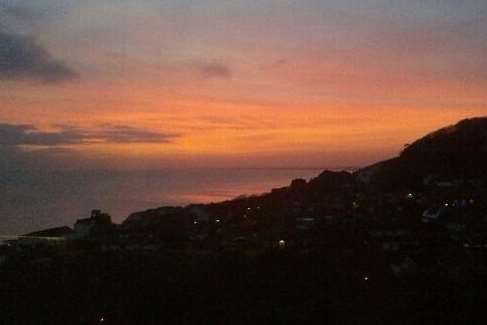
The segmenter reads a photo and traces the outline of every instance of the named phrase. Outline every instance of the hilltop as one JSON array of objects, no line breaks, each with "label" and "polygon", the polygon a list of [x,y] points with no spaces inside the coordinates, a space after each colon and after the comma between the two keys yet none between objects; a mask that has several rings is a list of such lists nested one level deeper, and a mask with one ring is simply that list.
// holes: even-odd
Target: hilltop
[{"label": "hilltop", "polygon": [[[308,181],[301,179],[293,180],[289,186],[276,189],[262,195],[239,198],[219,203],[201,204],[195,212],[195,204],[179,209],[177,214],[190,218],[197,218],[198,214],[204,212],[206,221],[210,215],[226,216],[226,222],[239,222],[237,216],[244,216],[243,208],[259,207],[259,216],[255,216],[253,223],[276,224],[277,218],[292,219],[297,216],[310,215],[346,215],[354,212],[353,202],[359,200],[366,193],[374,197],[380,196],[384,191],[405,192],[413,190],[424,191],[439,184],[446,186],[460,185],[479,186],[487,182],[487,117],[480,117],[460,121],[456,124],[432,132],[405,147],[399,156],[361,169],[353,173],[345,171],[336,172],[326,170],[316,177]],[[156,219],[166,216],[174,226],[175,208],[159,208],[135,213],[127,218],[123,225],[128,226],[135,220],[152,225],[157,224]]]},{"label": "hilltop", "polygon": [[487,178],[487,134],[487,117],[481,117],[462,120],[454,125],[442,128],[427,135],[406,146],[398,157],[372,165],[356,172],[358,178],[369,184],[389,188],[405,187],[409,186],[420,187],[435,181],[471,180],[485,182]]}]

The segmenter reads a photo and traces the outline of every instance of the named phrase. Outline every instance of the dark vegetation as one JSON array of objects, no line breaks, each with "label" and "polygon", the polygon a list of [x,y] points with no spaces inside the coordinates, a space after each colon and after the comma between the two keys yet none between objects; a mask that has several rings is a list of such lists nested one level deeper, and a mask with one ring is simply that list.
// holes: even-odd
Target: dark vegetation
[{"label": "dark vegetation", "polygon": [[378,324],[484,324],[487,280],[487,118],[467,120],[429,135],[406,147],[399,157],[365,168],[354,173],[325,171],[310,181],[294,180],[290,185],[260,196],[242,197],[225,202],[183,207],[162,207],[132,214],[122,225],[112,225],[107,214],[95,210],[92,218],[79,220],[73,230],[61,228],[32,234],[41,237],[65,236],[59,241],[20,239],[0,248],[0,324]]}]

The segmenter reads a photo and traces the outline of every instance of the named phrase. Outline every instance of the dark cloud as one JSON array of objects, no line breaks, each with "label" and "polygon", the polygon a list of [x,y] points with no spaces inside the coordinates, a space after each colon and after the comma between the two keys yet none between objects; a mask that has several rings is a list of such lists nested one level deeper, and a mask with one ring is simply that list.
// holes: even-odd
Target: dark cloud
[{"label": "dark cloud", "polygon": [[32,8],[25,6],[18,5],[14,5],[10,3],[2,3],[0,0],[0,11],[3,11],[7,15],[16,19],[22,20],[23,21],[30,22],[39,20],[42,16],[41,12]]},{"label": "dark cloud", "polygon": [[0,123],[0,145],[14,146],[21,145],[31,145],[50,146],[81,143],[85,140],[83,136],[77,132],[68,130],[69,131],[49,132],[44,132],[37,130],[33,125],[17,125]]},{"label": "dark cloud", "polygon": [[62,62],[52,57],[50,53],[45,48],[40,45],[31,37],[12,34],[0,29],[0,80],[8,80],[23,79],[36,80],[46,82],[57,82],[75,79],[78,74]]},{"label": "dark cloud", "polygon": [[165,133],[155,132],[127,126],[107,126],[101,130],[93,132],[91,136],[96,137],[106,140],[107,142],[126,143],[167,143],[172,141],[177,135],[169,133]]},{"label": "dark cloud", "polygon": [[232,72],[230,68],[224,64],[216,62],[211,62],[213,63],[207,63],[199,64],[199,67],[200,71],[204,78],[208,78],[209,79],[213,78],[230,79],[232,76]]},{"label": "dark cloud", "polygon": [[35,126],[24,124],[12,124],[0,123],[0,146],[19,146],[23,145],[40,146],[55,146],[77,144],[86,144],[103,142],[104,143],[167,143],[172,141],[177,135],[169,133],[155,132],[127,126],[118,126],[106,125],[100,128],[94,129],[85,129],[68,127],[64,127],[57,131],[47,132],[38,130]]}]

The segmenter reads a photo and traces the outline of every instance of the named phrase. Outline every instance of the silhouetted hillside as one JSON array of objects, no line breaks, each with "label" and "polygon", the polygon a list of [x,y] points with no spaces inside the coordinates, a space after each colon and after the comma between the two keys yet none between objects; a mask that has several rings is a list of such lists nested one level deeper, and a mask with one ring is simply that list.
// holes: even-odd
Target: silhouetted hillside
[{"label": "silhouetted hillside", "polygon": [[[274,189],[262,195],[244,196],[218,203],[194,204],[183,207],[164,207],[133,213],[119,226],[106,228],[107,214],[95,209],[90,218],[77,220],[73,230],[64,227],[28,234],[35,237],[66,237],[62,240],[23,238],[0,247],[0,302],[3,324],[65,324],[68,318],[71,324],[405,324],[485,324],[484,306],[487,302],[484,285],[487,281],[487,186],[485,174],[487,118],[466,120],[428,135],[412,144],[397,157],[365,168],[355,173],[327,171],[310,180],[294,179],[289,186]],[[45,292],[57,292],[47,298]]]},{"label": "silhouetted hillside", "polygon": [[443,181],[470,180],[486,182],[487,178],[487,118],[474,118],[463,120],[452,126],[446,127],[431,133],[407,146],[398,157],[364,168],[356,173],[365,182],[387,187],[416,186],[421,186],[433,181]]}]

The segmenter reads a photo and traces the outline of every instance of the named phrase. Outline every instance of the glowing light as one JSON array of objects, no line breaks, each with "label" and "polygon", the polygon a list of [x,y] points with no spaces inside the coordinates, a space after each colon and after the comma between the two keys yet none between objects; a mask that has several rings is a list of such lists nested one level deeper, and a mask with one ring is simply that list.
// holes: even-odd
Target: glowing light
[{"label": "glowing light", "polygon": [[287,245],[286,244],[285,240],[281,240],[283,239],[279,240],[278,244],[279,246],[279,248],[283,248]]}]

